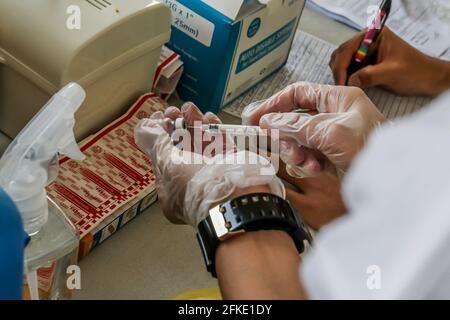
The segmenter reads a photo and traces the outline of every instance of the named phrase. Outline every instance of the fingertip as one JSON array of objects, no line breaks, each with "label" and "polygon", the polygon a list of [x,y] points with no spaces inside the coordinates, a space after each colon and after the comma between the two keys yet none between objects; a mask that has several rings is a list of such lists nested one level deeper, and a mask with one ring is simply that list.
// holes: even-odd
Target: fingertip
[{"label": "fingertip", "polygon": [[196,105],[194,103],[190,102],[185,102],[182,106],[181,108],[181,112],[185,112],[191,109],[192,108],[196,108]]},{"label": "fingertip", "polygon": [[162,111],[158,111],[156,112],[155,112],[151,115],[149,119],[154,120],[161,120],[165,118],[164,113]]},{"label": "fingertip", "polygon": [[211,112],[207,112],[204,116],[203,118],[203,122],[209,124],[221,124],[222,122],[217,115]]},{"label": "fingertip", "polygon": [[263,129],[267,129],[268,127],[268,123],[270,118],[270,114],[267,114],[260,117],[258,125]]},{"label": "fingertip", "polygon": [[307,178],[319,176],[322,171],[322,166],[318,160],[310,153],[305,153],[306,157],[303,163],[299,165],[287,165],[287,170],[288,174],[294,177],[303,179]]},{"label": "fingertip", "polygon": [[302,164],[305,160],[306,159],[305,150],[300,146],[296,144],[285,141],[281,141],[280,144],[280,153],[283,161],[287,164],[294,165],[298,165]]},{"label": "fingertip", "polygon": [[194,104],[190,102],[188,102],[183,105],[181,109],[182,114],[185,119],[188,126],[190,126],[194,125],[194,122],[203,122],[203,115],[199,108]]},{"label": "fingertip", "polygon": [[178,118],[182,117],[182,113],[180,109],[176,107],[172,106],[168,108],[167,108],[164,114],[165,116],[173,121],[174,121]]},{"label": "fingertip", "polygon": [[258,101],[252,103],[246,107],[244,109],[241,116],[243,125],[258,125],[260,118],[262,115],[261,110],[261,106],[266,102],[262,101]]},{"label": "fingertip", "polygon": [[279,116],[279,114],[277,114],[270,113],[268,114],[262,115],[259,120],[259,124],[260,128],[265,129],[270,129],[273,127],[274,117],[277,115]]},{"label": "fingertip", "polygon": [[322,166],[318,160],[311,154],[307,154],[306,158],[302,165],[302,167],[304,171],[308,176],[312,177],[316,176],[320,174],[322,170]]},{"label": "fingertip", "polygon": [[361,88],[363,88],[363,84],[362,82],[359,74],[354,74],[349,78],[348,85],[351,86]]},{"label": "fingertip", "polygon": [[261,119],[264,115],[264,114],[260,112],[256,112],[248,118],[248,125],[252,125],[256,126],[259,125]]}]

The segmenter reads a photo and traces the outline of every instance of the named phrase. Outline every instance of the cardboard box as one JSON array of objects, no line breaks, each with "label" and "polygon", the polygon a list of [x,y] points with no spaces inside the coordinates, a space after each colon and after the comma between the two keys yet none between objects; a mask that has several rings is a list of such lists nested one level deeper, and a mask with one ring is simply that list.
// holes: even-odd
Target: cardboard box
[{"label": "cardboard box", "polygon": [[227,104],[280,68],[286,63],[292,43],[305,2],[304,0],[160,0],[168,5],[172,11],[172,35],[168,47],[180,54],[185,66],[185,70],[177,90],[183,100],[195,102],[203,111],[218,112],[222,106]]},{"label": "cardboard box", "polygon": [[89,253],[115,233],[139,215],[141,214],[153,204],[157,201],[157,195],[156,190],[153,190],[143,198],[137,202],[132,202],[121,208],[116,212],[107,218],[100,224],[87,234],[80,240],[78,259],[81,260],[89,254]]},{"label": "cardboard box", "polygon": [[87,157],[82,163],[65,157],[60,160],[60,169],[58,177],[47,189],[49,195],[61,208],[78,230],[80,235],[80,241],[78,259],[82,258],[154,203],[157,199],[155,179],[150,158],[140,151],[134,140],[134,129],[140,120],[148,117],[155,112],[165,110],[168,104],[155,94],[150,93],[143,96],[132,106],[128,112],[96,134],[86,139],[80,143],[80,148]]}]

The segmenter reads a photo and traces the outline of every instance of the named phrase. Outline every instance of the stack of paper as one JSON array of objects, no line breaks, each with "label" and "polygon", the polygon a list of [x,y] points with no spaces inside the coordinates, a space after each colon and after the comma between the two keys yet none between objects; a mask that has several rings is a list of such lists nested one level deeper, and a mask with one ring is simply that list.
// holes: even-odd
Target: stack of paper
[{"label": "stack of paper", "polygon": [[[387,22],[387,26],[403,39],[421,51],[435,57],[440,57],[444,59],[450,59],[450,27],[446,24],[433,16],[429,1],[417,1],[416,5],[406,8],[402,0],[392,0],[392,7],[390,15]],[[381,0],[308,0],[308,6],[312,9],[341,22],[357,30],[361,30],[367,27],[372,23],[375,11]]]}]

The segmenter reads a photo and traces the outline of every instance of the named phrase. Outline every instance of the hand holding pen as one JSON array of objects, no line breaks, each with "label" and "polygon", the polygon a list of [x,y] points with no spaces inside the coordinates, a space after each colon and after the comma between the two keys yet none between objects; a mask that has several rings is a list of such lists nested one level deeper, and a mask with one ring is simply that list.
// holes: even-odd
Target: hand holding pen
[{"label": "hand holding pen", "polygon": [[343,44],[333,53],[330,64],[337,85],[346,85],[348,79],[348,85],[365,89],[372,87],[379,86],[400,95],[409,96],[415,96],[419,95],[435,97],[450,88],[450,62],[437,59],[426,55],[413,47],[393,33],[389,28],[385,27],[378,36],[377,41],[371,45],[369,56],[364,66],[348,78],[348,72],[349,67],[355,56],[355,52],[359,49],[367,33],[362,32]]}]

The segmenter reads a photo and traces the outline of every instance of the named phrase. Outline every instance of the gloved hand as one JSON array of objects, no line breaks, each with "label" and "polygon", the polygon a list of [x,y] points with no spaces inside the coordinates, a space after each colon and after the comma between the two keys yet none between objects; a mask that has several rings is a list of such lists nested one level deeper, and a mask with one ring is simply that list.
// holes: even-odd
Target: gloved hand
[{"label": "gloved hand", "polygon": [[[286,170],[291,176],[300,178],[314,176],[323,171],[333,171],[342,174],[347,170],[356,154],[362,149],[369,134],[384,121],[384,117],[360,88],[348,87],[338,87],[301,82],[289,86],[266,101],[258,104],[248,106],[244,111],[242,116],[244,124],[259,125],[265,129],[279,129],[281,159],[287,164]],[[305,109],[309,112],[295,112],[299,109]]]},{"label": "gloved hand", "polygon": [[[223,201],[227,200],[235,191],[255,186],[267,186],[271,192],[285,199],[285,189],[280,179],[276,177],[276,173],[274,169],[272,174],[268,174],[266,169],[261,176],[261,169],[271,167],[270,161],[253,153],[242,151],[237,153],[234,148],[230,148],[231,140],[221,135],[212,137],[206,134],[206,140],[226,142],[227,148],[220,145],[214,150],[221,150],[209,155],[204,152],[212,145],[201,141],[194,141],[197,146],[202,146],[193,151],[181,150],[174,143],[169,133],[180,134],[179,130],[174,132],[172,121],[183,116],[188,127],[201,123],[220,123],[219,119],[211,113],[204,115],[192,104],[188,103],[183,106],[181,110],[173,107],[168,109],[164,114],[160,112],[156,113],[149,119],[142,120],[138,125],[135,131],[135,139],[140,148],[151,157],[155,174],[157,179],[157,187],[160,203],[163,211],[169,220],[175,223],[187,223],[195,227],[208,216],[209,209]],[[183,130],[183,147],[188,146],[191,142],[186,143],[185,139],[196,136],[189,131]]]}]

